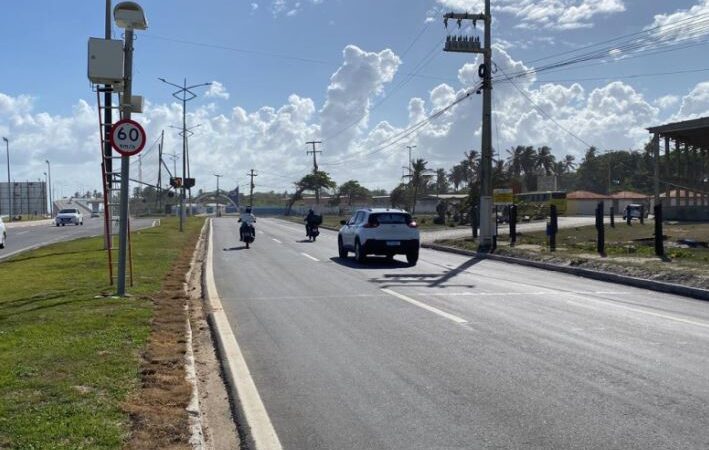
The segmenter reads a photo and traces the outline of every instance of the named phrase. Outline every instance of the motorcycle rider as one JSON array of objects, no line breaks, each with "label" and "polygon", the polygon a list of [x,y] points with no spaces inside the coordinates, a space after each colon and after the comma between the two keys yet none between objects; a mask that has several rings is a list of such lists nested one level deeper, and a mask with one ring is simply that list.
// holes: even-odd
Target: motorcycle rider
[{"label": "motorcycle rider", "polygon": [[317,225],[317,216],[312,208],[310,208],[307,215],[304,220],[305,220],[306,224],[306,237],[309,237],[312,226]]},{"label": "motorcycle rider", "polygon": [[239,221],[241,222],[240,233],[240,242],[244,240],[243,236],[246,229],[246,227],[251,227],[253,232],[253,225],[256,221],[255,217],[252,213],[251,207],[247,207],[244,213],[240,215]]}]

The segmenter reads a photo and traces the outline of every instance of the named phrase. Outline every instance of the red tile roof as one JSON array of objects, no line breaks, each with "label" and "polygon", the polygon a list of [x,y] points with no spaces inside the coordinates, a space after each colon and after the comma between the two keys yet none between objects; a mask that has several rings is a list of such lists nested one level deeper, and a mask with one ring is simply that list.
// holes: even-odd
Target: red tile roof
[{"label": "red tile roof", "polygon": [[611,198],[616,199],[645,199],[649,198],[649,196],[644,194],[631,191],[620,191],[622,192],[618,192],[611,195]]},{"label": "red tile roof", "polygon": [[566,197],[567,199],[586,200],[595,200],[608,199],[608,196],[587,191],[574,191],[567,194]]}]

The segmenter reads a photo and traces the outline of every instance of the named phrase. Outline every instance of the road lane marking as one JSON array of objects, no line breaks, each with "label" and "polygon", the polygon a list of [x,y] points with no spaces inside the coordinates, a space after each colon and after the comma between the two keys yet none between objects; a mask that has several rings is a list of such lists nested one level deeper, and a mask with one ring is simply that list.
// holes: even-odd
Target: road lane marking
[{"label": "road lane marking", "polygon": [[559,293],[583,295],[623,295],[628,294],[627,292],[615,291],[614,292],[608,291],[547,291],[525,292],[473,292],[467,291],[465,292],[454,292],[448,293],[444,292],[434,293],[421,293],[421,295],[441,296],[446,297],[478,296],[483,297],[489,296],[493,297],[504,296],[537,296],[559,294]]},{"label": "road lane marking", "polygon": [[256,387],[231,326],[223,309],[216,286],[213,269],[213,221],[209,220],[209,238],[207,244],[207,255],[205,267],[205,275],[206,295],[212,309],[211,315],[218,340],[218,348],[227,361],[222,361],[225,373],[230,385],[236,392],[231,399],[239,402],[242,408],[250,434],[254,442],[256,450],[266,449],[281,450],[282,446]]},{"label": "road lane marking", "polygon": [[283,243],[279,240],[275,238],[273,238],[271,239],[277,243],[281,244]]},{"label": "road lane marking", "polygon": [[445,318],[459,324],[463,324],[468,323],[468,321],[459,317],[436,308],[426,304],[418,301],[407,296],[396,292],[390,289],[383,288],[381,291],[391,295],[407,302],[411,304],[421,308]]},{"label": "road lane marking", "polygon": [[[699,322],[674,316],[640,309],[592,298],[585,298],[584,301],[590,301],[630,311],[652,316],[666,319],[674,321],[693,325],[705,328],[709,328],[709,323]],[[605,311],[601,309],[588,304],[577,301],[567,300],[567,303],[591,309]]]},{"label": "road lane marking", "polygon": [[302,255],[314,261],[319,261],[318,259],[306,253],[302,252],[301,253]]}]

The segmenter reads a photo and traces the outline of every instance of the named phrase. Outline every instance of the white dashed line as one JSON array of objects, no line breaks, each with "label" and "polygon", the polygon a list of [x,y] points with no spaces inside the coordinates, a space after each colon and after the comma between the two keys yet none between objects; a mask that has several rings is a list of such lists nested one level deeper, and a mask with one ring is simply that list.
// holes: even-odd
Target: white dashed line
[{"label": "white dashed line", "polygon": [[272,238],[273,241],[280,244],[282,243],[281,241],[275,238]]},{"label": "white dashed line", "polygon": [[459,324],[463,324],[468,323],[468,321],[459,317],[418,301],[409,297],[389,289],[381,289],[382,291],[423,309],[427,310],[447,319]]},{"label": "white dashed line", "polygon": [[300,253],[304,256],[314,261],[319,261],[318,259],[306,253]]}]

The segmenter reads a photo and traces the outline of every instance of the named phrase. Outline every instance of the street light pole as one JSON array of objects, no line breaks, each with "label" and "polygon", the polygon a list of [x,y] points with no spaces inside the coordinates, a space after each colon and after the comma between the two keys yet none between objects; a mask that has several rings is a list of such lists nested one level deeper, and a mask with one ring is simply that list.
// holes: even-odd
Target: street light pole
[{"label": "street light pole", "polygon": [[53,199],[51,173],[51,169],[50,162],[49,160],[45,160],[46,163],[48,168],[47,175],[48,173],[48,178],[49,200],[49,211],[50,217],[53,216]]},{"label": "street light pole", "polygon": [[166,84],[176,87],[178,90],[171,94],[177,99],[182,101],[182,116],[183,120],[182,129],[183,146],[182,153],[182,175],[183,183],[181,188],[179,213],[180,217],[179,224],[179,232],[183,231],[185,189],[185,182],[187,171],[187,163],[186,159],[187,147],[186,105],[187,102],[197,97],[197,95],[190,90],[199,87],[211,85],[213,83],[204,83],[188,86],[186,84],[186,77],[183,81],[183,85],[181,86],[168,81],[163,78],[157,78],[161,81]]},{"label": "street light pole", "polygon": [[9,140],[5,137],[3,137],[3,140],[6,144],[7,166],[7,172],[8,194],[8,221],[12,221],[12,205],[11,184],[10,171],[9,148]]},{"label": "street light pole", "polygon": [[214,174],[217,180],[216,201],[216,217],[220,217],[219,197],[220,191],[219,184],[220,178],[224,175],[218,174]]}]

